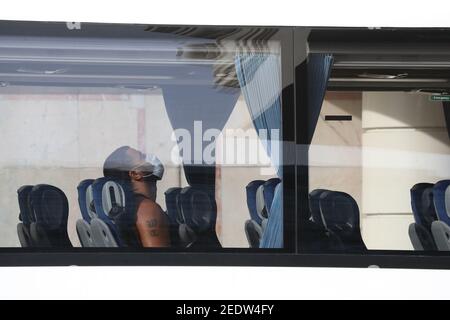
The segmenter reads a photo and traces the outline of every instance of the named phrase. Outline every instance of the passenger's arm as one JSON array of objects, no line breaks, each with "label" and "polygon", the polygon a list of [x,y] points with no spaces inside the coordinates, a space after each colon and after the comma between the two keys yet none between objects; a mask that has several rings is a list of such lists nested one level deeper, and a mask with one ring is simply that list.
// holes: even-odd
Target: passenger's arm
[{"label": "passenger's arm", "polygon": [[143,247],[166,247],[170,246],[170,237],[167,219],[161,208],[155,203],[148,201],[142,201],[137,212],[137,220],[136,225],[139,235]]}]

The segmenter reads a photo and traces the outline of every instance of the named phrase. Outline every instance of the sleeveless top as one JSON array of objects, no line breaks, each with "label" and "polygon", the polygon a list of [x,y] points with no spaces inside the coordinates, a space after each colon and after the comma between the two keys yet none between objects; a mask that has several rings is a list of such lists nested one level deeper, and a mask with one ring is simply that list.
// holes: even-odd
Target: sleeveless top
[{"label": "sleeveless top", "polygon": [[114,218],[116,224],[120,238],[126,247],[142,247],[142,245],[137,227],[136,228],[137,216],[137,212],[142,201],[149,198],[141,194],[133,193],[133,201],[128,208],[124,209],[126,209]]}]

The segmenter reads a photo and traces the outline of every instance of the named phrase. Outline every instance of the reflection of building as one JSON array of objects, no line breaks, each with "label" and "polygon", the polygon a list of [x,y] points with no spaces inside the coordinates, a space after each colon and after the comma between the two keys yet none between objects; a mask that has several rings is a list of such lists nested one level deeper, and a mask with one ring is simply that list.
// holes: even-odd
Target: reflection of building
[{"label": "reflection of building", "polygon": [[[16,190],[22,185],[29,184],[47,183],[60,187],[67,195],[70,207],[69,220],[69,235],[72,243],[79,244],[75,229],[76,220],[81,217],[77,197],[77,186],[80,181],[87,178],[96,178],[102,176],[103,161],[111,151],[120,146],[127,145],[158,155],[166,168],[164,179],[159,182],[158,202],[165,209],[164,191],[170,187],[187,186],[181,166],[171,163],[171,153],[178,145],[171,139],[172,128],[168,118],[161,91],[157,89],[144,91],[123,89],[119,92],[115,89],[81,89],[38,87],[32,89],[17,87],[13,89],[5,88],[0,96],[0,107],[3,115],[0,119],[0,147],[3,152],[0,161],[0,204],[3,213],[0,217],[0,229],[3,233],[0,242],[1,247],[19,246],[16,229],[18,211]],[[261,177],[261,169],[255,164],[241,166],[217,165],[217,197],[219,210],[218,231],[222,245],[228,247],[247,247],[248,243],[245,237],[244,228],[245,220],[249,217],[245,195],[245,187],[247,183]],[[244,99],[239,99],[237,104],[224,129],[254,129]],[[270,174],[266,167],[263,173]],[[267,179],[271,176],[263,176]]]}]

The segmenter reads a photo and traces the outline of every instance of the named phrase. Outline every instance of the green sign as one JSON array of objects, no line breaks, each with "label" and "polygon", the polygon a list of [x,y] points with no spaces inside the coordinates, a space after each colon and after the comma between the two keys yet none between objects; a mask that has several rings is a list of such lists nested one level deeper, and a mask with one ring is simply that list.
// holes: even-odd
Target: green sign
[{"label": "green sign", "polygon": [[450,101],[450,95],[431,95],[430,98],[431,101]]}]

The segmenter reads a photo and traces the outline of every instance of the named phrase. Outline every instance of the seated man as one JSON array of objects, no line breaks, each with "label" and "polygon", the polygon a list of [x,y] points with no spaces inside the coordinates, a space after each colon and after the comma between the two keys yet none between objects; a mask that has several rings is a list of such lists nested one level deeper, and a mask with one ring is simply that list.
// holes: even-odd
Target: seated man
[{"label": "seated man", "polygon": [[141,243],[143,247],[166,247],[170,246],[169,228],[167,218],[160,206],[156,202],[157,189],[156,182],[162,178],[164,169],[162,164],[155,156],[147,155],[126,145],[117,149],[109,155],[104,164],[104,176],[124,180],[130,182],[131,187],[135,196],[136,206],[136,227]]}]

